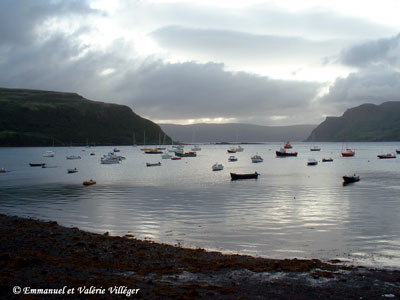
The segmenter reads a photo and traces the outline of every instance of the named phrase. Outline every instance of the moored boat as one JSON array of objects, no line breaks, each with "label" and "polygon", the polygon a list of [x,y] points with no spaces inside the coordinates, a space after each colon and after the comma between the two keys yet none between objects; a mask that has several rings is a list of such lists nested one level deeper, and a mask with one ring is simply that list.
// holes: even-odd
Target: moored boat
[{"label": "moored boat", "polygon": [[235,153],[238,151],[234,148],[231,148],[227,150],[227,153]]},{"label": "moored boat", "polygon": [[67,173],[74,173],[78,172],[77,168],[73,168],[75,169],[67,169]]},{"label": "moored boat", "polygon": [[157,166],[161,166],[161,162],[157,162],[159,163],[146,163],[147,168],[148,167]]},{"label": "moored boat", "polygon": [[252,163],[258,163],[263,162],[263,158],[262,157],[258,155],[255,155],[251,157]]},{"label": "moored boat", "polygon": [[201,151],[201,147],[200,147],[196,145],[197,146],[194,146],[190,149],[193,151]]},{"label": "moored boat", "polygon": [[400,154],[400,149],[396,149],[396,153],[399,154]]},{"label": "moored boat", "polygon": [[144,152],[147,154],[160,154],[164,153],[156,148],[153,149],[149,149],[146,151]]},{"label": "moored boat", "polygon": [[355,175],[349,176],[346,175],[342,177],[344,181],[343,183],[345,184],[349,183],[353,183],[359,181],[360,181],[360,177],[358,175],[354,174]]},{"label": "moored boat", "polygon": [[312,158],[310,158],[309,160],[308,158],[307,166],[313,166],[318,165],[318,161]]},{"label": "moored boat", "polygon": [[91,179],[87,181],[85,181],[84,180],[83,185],[86,186],[97,184],[95,183],[97,182]]},{"label": "moored boat", "polygon": [[55,152],[51,150],[47,151],[43,154],[43,157],[54,157],[55,156]]},{"label": "moored boat", "polygon": [[195,152],[184,152],[186,153],[175,152],[175,155],[179,157],[196,157],[197,155],[197,153]]},{"label": "moored boat", "polygon": [[355,154],[355,150],[349,149],[344,150],[346,151],[342,151],[342,157],[353,157]]},{"label": "moored boat", "polygon": [[7,172],[5,168],[0,168],[0,173],[6,173]]},{"label": "moored boat", "polygon": [[72,155],[68,155],[70,156],[66,156],[66,159],[72,160],[75,159],[81,159],[81,157],[80,156]]},{"label": "moored boat", "polygon": [[389,153],[387,154],[377,155],[377,157],[381,159],[385,159],[396,158],[396,155],[394,154]]},{"label": "moored boat", "polygon": [[224,168],[222,164],[215,163],[212,167],[213,172],[214,171],[219,171],[224,169],[222,168]]},{"label": "moored boat", "polygon": [[284,147],[286,149],[291,149],[292,147],[291,143],[288,141],[286,141]]},{"label": "moored boat", "polygon": [[322,149],[318,146],[312,146],[310,149],[310,151],[319,151]]},{"label": "moored boat", "polygon": [[276,151],[276,156],[279,157],[288,157],[293,156],[291,157],[296,157],[298,153],[296,152],[287,152],[286,149],[282,148],[278,151]]},{"label": "moored boat", "polygon": [[333,162],[333,159],[331,158],[324,158],[323,157],[322,162]]},{"label": "moored boat", "polygon": [[172,157],[171,160],[181,160],[181,157]]},{"label": "moored boat", "polygon": [[238,160],[235,156],[230,156],[228,159],[229,162],[234,162]]},{"label": "moored boat", "polygon": [[30,163],[28,164],[32,167],[41,167],[45,165],[45,163]]},{"label": "moored boat", "polygon": [[260,174],[256,172],[252,173],[244,174],[230,173],[231,177],[231,180],[249,179],[257,179]]}]

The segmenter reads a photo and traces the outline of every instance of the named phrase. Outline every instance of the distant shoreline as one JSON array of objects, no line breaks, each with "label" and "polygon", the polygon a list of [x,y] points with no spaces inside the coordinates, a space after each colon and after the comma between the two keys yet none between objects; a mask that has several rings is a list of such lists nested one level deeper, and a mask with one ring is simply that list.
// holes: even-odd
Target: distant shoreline
[{"label": "distant shoreline", "polygon": [[[240,298],[253,299],[261,297],[269,299],[355,299],[379,297],[386,295],[400,296],[400,270],[384,270],[345,266],[336,260],[326,263],[316,259],[309,260],[297,259],[270,259],[239,255],[225,255],[218,252],[210,252],[203,249],[190,249],[147,241],[138,240],[131,236],[119,237],[85,232],[76,228],[63,227],[54,222],[49,222],[10,216],[0,214],[0,286],[3,295],[8,295],[8,299],[21,299],[21,295],[15,295],[15,287],[29,287],[37,289],[74,289],[75,293],[73,297],[65,294],[59,299],[86,299],[88,295],[77,292],[79,287],[93,287],[92,293],[97,288],[99,293],[96,298],[106,299],[110,297],[111,287],[121,287],[120,299],[128,299],[124,291],[138,291],[131,295],[129,299],[236,299]],[[106,294],[100,294],[103,288]]]}]

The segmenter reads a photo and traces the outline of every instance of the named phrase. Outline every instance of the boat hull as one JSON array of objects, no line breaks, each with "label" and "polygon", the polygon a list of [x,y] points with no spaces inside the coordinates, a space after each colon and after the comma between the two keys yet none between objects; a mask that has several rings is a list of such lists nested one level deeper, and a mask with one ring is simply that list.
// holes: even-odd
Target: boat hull
[{"label": "boat hull", "polygon": [[28,164],[32,167],[42,167],[46,164],[44,163],[30,163]]},{"label": "boat hull", "polygon": [[295,152],[286,152],[276,151],[276,156],[279,157],[297,157],[297,154],[299,153]]},{"label": "boat hull", "polygon": [[345,176],[341,177],[343,178],[345,184],[350,183],[352,183],[360,181],[360,180],[359,176]]},{"label": "boat hull", "polygon": [[258,179],[259,174],[256,171],[255,173],[245,174],[230,173],[231,177],[231,180],[235,180],[250,179]]}]

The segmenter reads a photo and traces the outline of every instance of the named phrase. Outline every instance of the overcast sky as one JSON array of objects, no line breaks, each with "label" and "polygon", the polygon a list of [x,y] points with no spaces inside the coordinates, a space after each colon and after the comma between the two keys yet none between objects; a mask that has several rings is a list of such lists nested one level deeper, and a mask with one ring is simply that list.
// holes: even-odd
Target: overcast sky
[{"label": "overcast sky", "polygon": [[386,101],[400,101],[400,0],[362,1],[342,0],[328,1],[306,0],[302,1],[214,0],[174,0],[136,0],[93,1],[73,0],[0,0],[0,87],[27,88],[76,92],[89,99],[129,105],[137,114],[155,121],[182,124],[202,122],[238,122],[268,125],[318,124],[329,115],[341,115],[346,109],[364,103],[379,104]]}]

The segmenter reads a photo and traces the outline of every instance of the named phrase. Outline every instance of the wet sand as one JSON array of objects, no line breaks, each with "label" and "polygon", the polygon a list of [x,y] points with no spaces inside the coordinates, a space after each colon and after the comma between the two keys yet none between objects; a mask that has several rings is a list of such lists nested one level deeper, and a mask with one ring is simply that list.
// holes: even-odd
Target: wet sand
[{"label": "wet sand", "polygon": [[348,266],[336,260],[325,262],[315,259],[310,260],[294,259],[271,259],[239,255],[227,255],[202,249],[190,249],[136,239],[132,236],[119,237],[85,232],[78,229],[59,226],[56,222],[48,222],[7,216],[0,214],[0,295],[0,299],[158,299],[336,299],[400,299],[400,270],[366,268],[359,266]]}]

